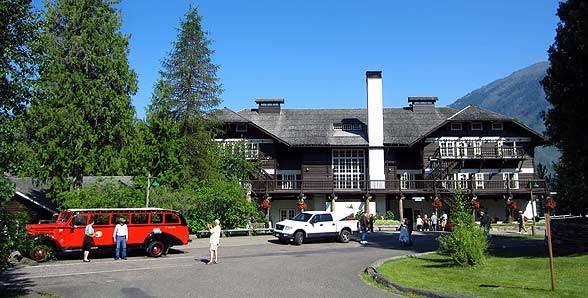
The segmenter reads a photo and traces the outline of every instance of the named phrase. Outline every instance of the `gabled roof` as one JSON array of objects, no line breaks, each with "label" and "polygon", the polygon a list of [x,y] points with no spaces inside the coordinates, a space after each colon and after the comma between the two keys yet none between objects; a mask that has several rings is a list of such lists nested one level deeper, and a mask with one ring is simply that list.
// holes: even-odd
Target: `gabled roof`
[{"label": "gabled roof", "polygon": [[[268,134],[270,136],[290,146],[368,146],[367,125],[367,109],[283,109],[278,113],[260,113],[255,109],[245,109],[236,113],[224,107],[220,112],[218,118],[226,122],[247,122]],[[390,146],[411,146],[418,142],[449,122],[458,121],[487,121],[514,122],[544,141],[542,135],[506,116],[475,106],[469,106],[459,111],[448,107],[433,107],[429,109],[414,111],[410,108],[383,108],[384,144]],[[362,123],[365,128],[361,131],[334,130],[333,123]]]},{"label": "gabled roof", "polygon": [[246,123],[251,122],[238,114],[229,109],[225,107],[215,113],[216,118],[226,123]]},{"label": "gabled roof", "polygon": [[511,121],[512,119],[508,117],[485,109],[475,106],[469,105],[453,115],[446,120],[453,121]]}]

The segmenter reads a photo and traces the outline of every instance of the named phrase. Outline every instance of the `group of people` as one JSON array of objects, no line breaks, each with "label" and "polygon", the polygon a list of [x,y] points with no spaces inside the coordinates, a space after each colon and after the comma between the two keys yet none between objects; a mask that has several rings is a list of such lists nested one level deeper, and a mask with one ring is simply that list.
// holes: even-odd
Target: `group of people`
[{"label": "group of people", "polygon": [[[116,244],[115,255],[114,259],[116,260],[121,259],[126,260],[126,246],[128,239],[129,234],[125,218],[119,218],[118,223],[115,227],[112,237]],[[83,243],[83,262],[90,262],[90,260],[88,259],[91,248],[94,242],[94,237],[100,237],[102,233],[94,231],[93,226],[95,222],[93,218],[91,218],[86,226],[84,238]]]},{"label": "group of people", "polygon": [[432,231],[445,230],[445,228],[448,218],[447,214],[444,212],[439,219],[435,213],[432,213],[430,217],[426,214],[421,218],[421,215],[417,215],[416,224],[417,231]]},{"label": "group of people", "polygon": [[[129,234],[125,218],[119,218],[118,223],[115,228],[112,236],[116,246],[114,259],[117,260],[121,259],[126,260],[127,244]],[[210,233],[209,245],[210,257],[207,264],[218,264],[218,248],[220,241],[221,228],[220,227],[220,221],[215,218],[213,225],[208,224],[208,229]],[[99,237],[101,236],[100,232],[95,232],[93,228],[94,223],[95,223],[93,218],[91,218],[85,229],[85,233],[83,243],[83,262],[91,262],[88,258],[91,248],[93,245],[94,237]]]}]

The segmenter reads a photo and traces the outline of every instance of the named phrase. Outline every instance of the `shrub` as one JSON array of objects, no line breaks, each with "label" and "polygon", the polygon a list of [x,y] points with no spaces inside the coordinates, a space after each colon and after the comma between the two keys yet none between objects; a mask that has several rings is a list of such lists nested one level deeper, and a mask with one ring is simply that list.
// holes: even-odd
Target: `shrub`
[{"label": "shrub", "polygon": [[24,254],[29,251],[33,244],[32,239],[26,235],[26,214],[22,213],[18,215],[11,214],[4,208],[0,201],[0,272],[4,271],[10,264],[10,252],[18,250]]},{"label": "shrub", "polygon": [[454,228],[453,233],[448,235],[439,237],[440,247],[442,252],[446,253],[452,258],[454,262],[462,266],[483,264],[485,260],[485,255],[488,245],[488,241],[486,235],[483,230],[476,225],[473,216],[467,208],[469,203],[464,192],[459,191],[454,194],[451,206],[453,218]]},{"label": "shrub", "polygon": [[388,211],[386,211],[385,216],[385,218],[383,219],[390,220],[394,220],[395,218],[395,217],[394,213],[390,210]]}]

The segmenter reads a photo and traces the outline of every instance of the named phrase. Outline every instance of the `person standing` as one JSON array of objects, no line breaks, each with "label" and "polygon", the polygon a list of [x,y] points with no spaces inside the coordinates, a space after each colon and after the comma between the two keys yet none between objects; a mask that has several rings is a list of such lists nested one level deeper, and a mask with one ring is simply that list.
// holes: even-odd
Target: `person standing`
[{"label": "person standing", "polygon": [[94,228],[93,230],[94,219],[90,218],[89,222],[85,228],[85,233],[83,241],[83,251],[84,249],[83,256],[83,262],[91,262],[88,258],[90,250],[93,244],[93,237],[95,237]]},{"label": "person standing", "polygon": [[416,225],[417,231],[423,231],[423,220],[420,215],[417,215]]},{"label": "person standing", "polygon": [[484,211],[480,211],[480,217],[481,215],[480,222],[480,228],[481,226],[488,237],[491,226],[491,220],[488,214]]},{"label": "person standing", "polygon": [[361,216],[359,221],[358,224],[360,229],[361,235],[361,239],[360,244],[365,245],[367,245],[367,230],[369,226],[369,222],[366,211]]},{"label": "person standing", "polygon": [[525,223],[527,219],[524,215],[522,210],[519,210],[518,213],[519,231],[520,234],[522,230],[523,231],[526,233],[527,233],[527,229],[526,228]]},{"label": "person standing", "polygon": [[444,231],[447,223],[448,223],[448,216],[446,212],[443,212],[441,219],[441,230]]},{"label": "person standing", "polygon": [[400,244],[402,247],[406,246],[410,246],[411,242],[410,235],[410,230],[408,226],[408,220],[405,218],[404,218],[400,226],[400,233],[399,238]]},{"label": "person standing", "polygon": [[438,219],[436,214],[434,212],[431,216],[431,230],[433,231],[437,231]]},{"label": "person standing", "polygon": [[126,244],[128,240],[128,230],[125,219],[121,217],[118,219],[118,223],[115,228],[113,233],[113,237],[116,244],[115,256],[114,259],[118,261],[119,257],[126,261]]},{"label": "person standing", "polygon": [[218,248],[220,241],[221,228],[220,227],[220,222],[217,218],[214,221],[214,226],[208,224],[208,229],[210,233],[210,241],[209,239],[210,247],[210,258],[208,263],[207,264],[209,265],[218,263]]},{"label": "person standing", "polygon": [[427,214],[425,214],[423,220],[423,227],[424,231],[429,231],[430,225],[430,221]]}]

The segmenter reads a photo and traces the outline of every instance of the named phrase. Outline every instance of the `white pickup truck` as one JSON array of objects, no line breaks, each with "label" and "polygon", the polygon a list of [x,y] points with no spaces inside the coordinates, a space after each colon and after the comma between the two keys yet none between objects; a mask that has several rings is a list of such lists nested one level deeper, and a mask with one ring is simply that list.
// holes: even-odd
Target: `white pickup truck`
[{"label": "white pickup truck", "polygon": [[282,243],[286,243],[292,238],[295,245],[301,245],[306,238],[329,238],[336,239],[344,243],[349,242],[352,234],[358,232],[357,220],[351,219],[341,213],[337,214],[326,211],[306,211],[299,214],[292,219],[278,222],[275,226],[273,233]]}]

